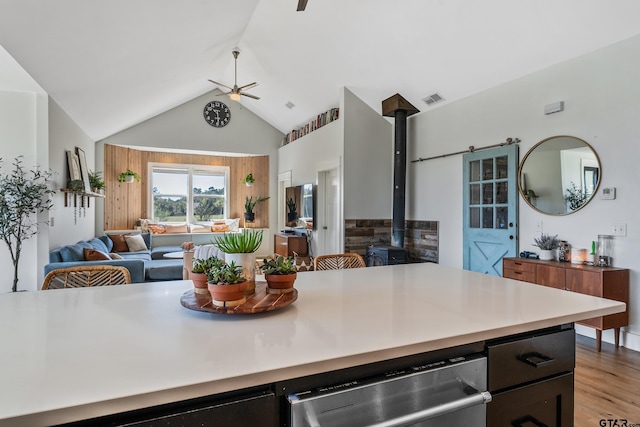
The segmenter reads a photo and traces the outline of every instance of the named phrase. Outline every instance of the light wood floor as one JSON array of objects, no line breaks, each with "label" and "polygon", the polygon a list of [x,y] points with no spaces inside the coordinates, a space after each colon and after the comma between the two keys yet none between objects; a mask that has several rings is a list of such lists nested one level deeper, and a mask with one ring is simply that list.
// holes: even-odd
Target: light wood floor
[{"label": "light wood floor", "polygon": [[600,420],[620,420],[627,419],[627,425],[640,425],[640,353],[626,348],[621,347],[616,349],[612,344],[602,342],[602,349],[601,353],[596,352],[595,340],[577,335],[576,365],[574,382],[575,390],[575,396],[574,403],[575,407],[574,416],[575,427],[581,427],[618,426],[625,425],[620,421],[616,424],[606,422],[602,425]]}]

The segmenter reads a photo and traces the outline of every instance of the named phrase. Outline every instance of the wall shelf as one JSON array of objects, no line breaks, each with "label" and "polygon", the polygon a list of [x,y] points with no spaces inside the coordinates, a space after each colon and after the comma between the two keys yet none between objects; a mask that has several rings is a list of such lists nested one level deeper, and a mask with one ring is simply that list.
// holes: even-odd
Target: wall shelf
[{"label": "wall shelf", "polygon": [[[90,207],[90,198],[102,198],[106,197],[102,194],[92,192],[78,191],[67,189],[60,189],[61,192],[64,193],[64,206],[67,207],[72,206],[76,208],[79,207]],[[73,200],[73,205],[70,204]]]}]

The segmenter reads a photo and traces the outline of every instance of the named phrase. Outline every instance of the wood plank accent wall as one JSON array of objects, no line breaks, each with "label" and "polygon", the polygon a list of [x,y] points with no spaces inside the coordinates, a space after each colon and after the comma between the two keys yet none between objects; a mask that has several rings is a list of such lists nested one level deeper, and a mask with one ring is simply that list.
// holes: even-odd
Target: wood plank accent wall
[{"label": "wood plank accent wall", "polygon": [[[126,147],[104,144],[104,176],[105,180],[104,225],[105,230],[114,230],[133,229],[137,219],[151,217],[147,202],[149,195],[148,178],[148,163],[155,163],[205,165],[212,166],[226,166],[230,167],[229,198],[229,210],[227,218],[241,218],[241,227],[269,228],[269,204],[272,199],[259,203],[254,210],[256,212],[255,223],[245,225],[243,216],[245,197],[269,196],[269,156],[230,157],[196,154],[143,151]],[[136,172],[142,177],[142,182],[130,184],[118,182],[118,176],[128,168]],[[241,181],[251,171],[256,181],[252,187],[246,187]]]}]

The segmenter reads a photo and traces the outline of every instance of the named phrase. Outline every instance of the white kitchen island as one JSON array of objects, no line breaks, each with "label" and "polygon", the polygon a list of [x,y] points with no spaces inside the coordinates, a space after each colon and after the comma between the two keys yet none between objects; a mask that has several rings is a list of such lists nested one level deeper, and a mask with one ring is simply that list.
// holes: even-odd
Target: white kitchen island
[{"label": "white kitchen island", "polygon": [[282,310],[252,315],[222,315],[192,311],[181,306],[179,297],[193,286],[189,280],[94,288],[53,290],[0,295],[0,385],[0,425],[33,426],[63,423],[229,391],[526,332],[623,311],[626,306],[622,303],[431,264],[414,264],[361,269],[299,273],[296,285],[299,300]]}]

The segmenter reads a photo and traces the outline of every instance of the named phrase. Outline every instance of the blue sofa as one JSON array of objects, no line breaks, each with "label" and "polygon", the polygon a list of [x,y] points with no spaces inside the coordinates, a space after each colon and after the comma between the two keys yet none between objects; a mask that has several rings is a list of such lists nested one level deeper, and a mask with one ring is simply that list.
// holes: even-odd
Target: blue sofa
[{"label": "blue sofa", "polygon": [[113,248],[113,242],[107,235],[83,241],[52,250],[49,255],[49,264],[45,265],[44,270],[45,275],[53,270],[62,268],[92,265],[105,265],[124,266],[129,270],[132,283],[136,283],[171,280],[182,280],[183,268],[183,261],[179,259],[162,259],[165,253],[181,251],[180,246],[164,246],[152,247],[150,233],[141,233],[147,247],[152,249],[133,252],[117,252],[122,259],[91,261],[86,260],[83,252],[84,248],[94,249],[107,254],[111,253]]}]

